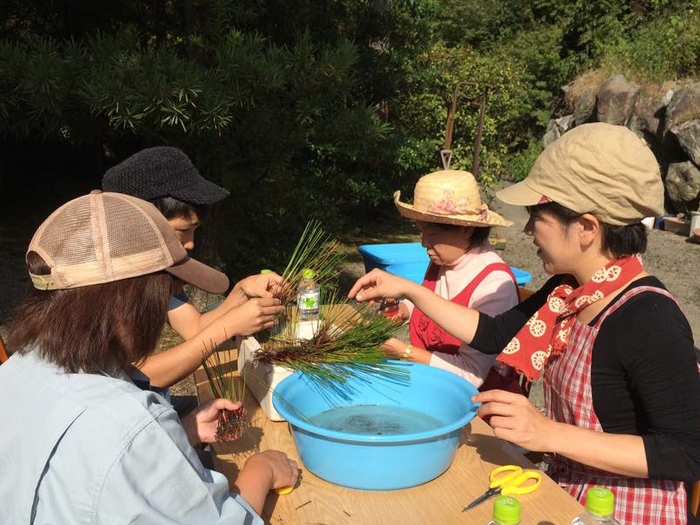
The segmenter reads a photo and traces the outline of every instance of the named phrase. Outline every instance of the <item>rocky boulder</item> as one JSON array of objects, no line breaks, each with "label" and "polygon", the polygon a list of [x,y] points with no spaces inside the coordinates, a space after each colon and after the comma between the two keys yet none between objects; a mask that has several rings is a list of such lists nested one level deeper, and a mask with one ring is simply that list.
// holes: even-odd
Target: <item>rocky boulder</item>
[{"label": "rocky boulder", "polygon": [[665,187],[670,200],[676,210],[680,212],[685,212],[697,209],[700,198],[700,170],[690,161],[674,163],[669,165],[665,183]]},{"label": "rocky boulder", "polygon": [[617,125],[627,125],[633,111],[640,89],[638,85],[629,83],[623,75],[618,74],[605,81],[598,92],[596,104],[596,113],[597,121]]},{"label": "rocky boulder", "polygon": [[666,108],[674,93],[673,91],[668,91],[662,98],[639,95],[636,99],[628,125],[631,130],[641,137],[648,136],[656,137],[660,138],[663,128],[662,121],[665,117]]},{"label": "rocky boulder", "polygon": [[676,137],[680,146],[685,153],[696,165],[700,165],[700,120],[690,120],[672,127],[669,132]]},{"label": "rocky boulder", "polygon": [[684,87],[676,91],[670,101],[666,109],[665,129],[664,132],[669,131],[674,127],[688,121],[700,119],[700,82],[692,85]]}]

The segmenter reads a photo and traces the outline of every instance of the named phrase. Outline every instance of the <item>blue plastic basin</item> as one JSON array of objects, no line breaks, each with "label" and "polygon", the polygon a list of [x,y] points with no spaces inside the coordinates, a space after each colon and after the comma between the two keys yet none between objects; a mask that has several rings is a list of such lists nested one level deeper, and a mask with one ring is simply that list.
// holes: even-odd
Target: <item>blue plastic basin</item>
[{"label": "blue plastic basin", "polygon": [[[344,399],[324,391],[305,374],[297,372],[286,378],[277,386],[273,397],[276,410],[290,423],[293,437],[302,462],[314,474],[332,483],[351,488],[367,490],[393,490],[415,486],[436,478],[450,466],[458,446],[462,428],[475,416],[478,406],[470,400],[477,390],[471,383],[452,373],[422,364],[397,362],[397,366],[406,367],[411,376],[408,381],[395,382],[376,376],[351,379],[341,390],[349,395]],[[358,405],[378,405],[389,414],[395,406],[411,409],[438,420],[440,427],[420,432],[392,435],[376,435],[356,434],[322,428],[307,420],[338,406],[354,406]]]},{"label": "blue plastic basin", "polygon": [[[378,268],[421,284],[430,260],[424,247],[419,242],[409,243],[366,244],[358,247],[358,251],[363,257],[366,273],[377,267]],[[523,287],[532,280],[531,273],[511,266],[512,271],[519,287]]]}]

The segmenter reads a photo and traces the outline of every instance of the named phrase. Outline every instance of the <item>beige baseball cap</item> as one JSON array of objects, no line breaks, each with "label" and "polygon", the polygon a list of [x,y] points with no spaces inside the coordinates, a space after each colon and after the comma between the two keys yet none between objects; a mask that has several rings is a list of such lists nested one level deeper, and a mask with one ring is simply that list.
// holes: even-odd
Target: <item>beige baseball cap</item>
[{"label": "beige baseball cap", "polygon": [[226,275],[189,257],[169,223],[152,204],[137,198],[117,193],[95,191],[70,201],[56,210],[41,224],[30,242],[27,253],[36,252],[50,268],[50,274],[40,275],[29,273],[35,288],[42,290],[68,289],[110,282],[153,273],[163,270],[186,282],[211,293],[223,293],[228,289],[229,281]]},{"label": "beige baseball cap", "polygon": [[579,213],[591,213],[604,223],[615,225],[626,225],[635,223],[646,217],[658,217],[664,213],[664,188],[658,163],[653,153],[637,135],[625,127],[603,123],[592,123],[579,126],[566,133],[550,145],[539,155],[526,179],[514,185],[497,192],[496,197],[508,204],[530,206],[552,201]]}]

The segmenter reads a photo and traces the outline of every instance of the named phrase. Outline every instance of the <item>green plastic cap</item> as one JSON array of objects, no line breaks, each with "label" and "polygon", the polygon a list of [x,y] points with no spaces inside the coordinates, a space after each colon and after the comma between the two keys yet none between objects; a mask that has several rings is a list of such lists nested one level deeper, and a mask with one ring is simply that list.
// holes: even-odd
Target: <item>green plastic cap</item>
[{"label": "green plastic cap", "polygon": [[302,270],[302,274],[303,278],[308,279],[313,279],[315,275],[315,273],[313,269],[309,269],[307,268]]},{"label": "green plastic cap", "polygon": [[494,500],[493,515],[493,520],[502,525],[518,525],[520,521],[521,506],[519,501],[515,498],[508,496],[499,496]]},{"label": "green plastic cap", "polygon": [[602,517],[607,516],[612,516],[614,511],[614,495],[610,490],[600,487],[593,487],[587,491],[586,504],[586,508],[588,512],[596,516]]},{"label": "green plastic cap", "polygon": [[272,273],[272,270],[270,269],[262,269],[260,272],[260,274],[267,274]]}]

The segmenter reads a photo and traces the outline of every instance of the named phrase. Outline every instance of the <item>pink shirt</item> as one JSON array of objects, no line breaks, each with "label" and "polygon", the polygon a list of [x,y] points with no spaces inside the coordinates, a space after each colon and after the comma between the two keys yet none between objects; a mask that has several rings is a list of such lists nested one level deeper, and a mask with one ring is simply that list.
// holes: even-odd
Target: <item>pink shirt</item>
[{"label": "pink shirt", "polygon": [[[504,262],[488,242],[469,251],[451,265],[440,267],[434,293],[447,300],[452,300],[489,264]],[[512,277],[505,271],[492,271],[474,291],[467,306],[489,315],[493,316],[508,310],[519,302],[514,289]],[[433,352],[429,364],[449,371],[461,376],[479,388],[495,362],[496,355],[484,354],[463,343],[457,354]],[[404,300],[404,304],[408,307],[409,315],[413,312],[414,305],[409,300]]]}]

